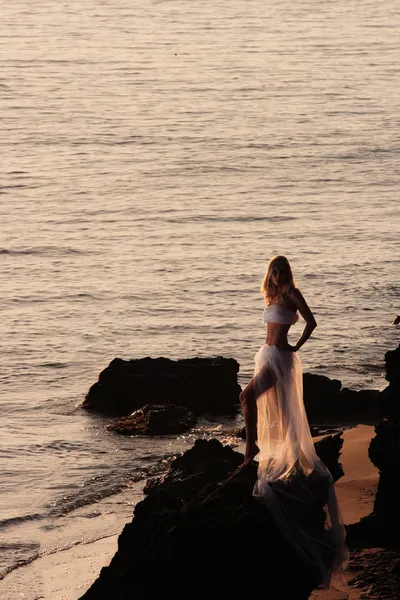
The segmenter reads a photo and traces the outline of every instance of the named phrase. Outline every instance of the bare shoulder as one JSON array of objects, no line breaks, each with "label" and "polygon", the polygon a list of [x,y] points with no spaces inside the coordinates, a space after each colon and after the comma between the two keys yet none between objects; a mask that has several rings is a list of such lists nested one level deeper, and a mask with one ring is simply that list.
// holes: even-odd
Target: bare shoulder
[{"label": "bare shoulder", "polygon": [[316,322],[314,316],[311,311],[301,291],[297,288],[293,288],[289,294],[291,300],[299,311],[303,317],[307,322],[312,323],[316,326]]},{"label": "bare shoulder", "polygon": [[303,296],[299,288],[294,287],[289,291],[289,295],[293,300],[296,298],[303,298]]},{"label": "bare shoulder", "polygon": [[291,301],[298,307],[300,302],[301,303],[305,303],[305,300],[303,295],[299,288],[294,287],[289,291],[288,295]]},{"label": "bare shoulder", "polygon": [[292,288],[286,293],[285,298],[285,300],[283,304],[289,309],[295,312],[298,310],[298,302],[296,299],[296,292],[297,288]]}]

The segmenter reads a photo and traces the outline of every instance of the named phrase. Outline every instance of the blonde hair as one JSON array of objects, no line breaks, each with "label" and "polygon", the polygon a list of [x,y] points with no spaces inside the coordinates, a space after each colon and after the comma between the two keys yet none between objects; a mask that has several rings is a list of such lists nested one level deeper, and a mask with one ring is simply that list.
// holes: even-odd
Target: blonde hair
[{"label": "blonde hair", "polygon": [[[291,267],[288,260],[285,256],[278,255],[276,256],[272,257],[268,265],[267,270],[261,285],[260,289],[264,296],[265,301],[267,305],[275,303],[281,303],[286,295],[296,286]],[[284,282],[278,285],[272,281],[272,270],[277,263],[284,267],[287,275]]]}]

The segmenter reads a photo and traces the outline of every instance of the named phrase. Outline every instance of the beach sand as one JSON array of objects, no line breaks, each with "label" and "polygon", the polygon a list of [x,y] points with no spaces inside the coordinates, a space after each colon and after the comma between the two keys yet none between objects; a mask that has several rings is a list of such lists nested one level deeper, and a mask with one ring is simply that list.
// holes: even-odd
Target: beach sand
[{"label": "beach sand", "polygon": [[[374,427],[369,425],[360,425],[344,432],[343,437],[344,442],[340,459],[345,474],[335,485],[336,492],[344,523],[348,525],[358,521],[372,512],[378,480],[378,470],[370,461],[368,455],[368,448],[371,440],[374,435]],[[311,597],[312,600],[336,600],[341,597],[336,592],[323,591],[325,592],[314,592]],[[360,600],[366,591],[349,585],[349,600]],[[348,570],[347,577],[349,581],[356,577],[356,572]],[[366,551],[365,555],[372,555],[380,549]]]},{"label": "beach sand", "polygon": [[[124,489],[119,493],[99,500],[95,505],[80,507],[58,520],[54,529],[49,531],[48,538],[41,537],[51,551],[43,550],[41,555],[30,563],[13,570],[0,581],[0,600],[78,600],[97,578],[102,567],[109,563],[117,550],[119,536],[125,524],[131,520],[134,506],[142,499],[144,481],[139,481]],[[35,529],[27,531],[29,539],[35,539]],[[66,546],[59,547],[61,539]]]},{"label": "beach sand", "polygon": [[343,433],[343,447],[340,460],[345,474],[335,485],[337,495],[341,510],[344,523],[348,525],[358,521],[372,512],[378,480],[378,470],[368,458],[368,448],[371,440],[375,435],[373,426],[360,425]]},{"label": "beach sand", "polygon": [[39,557],[30,564],[16,569],[6,576],[3,582],[0,582],[0,595],[3,600],[76,600],[86,591],[97,577],[102,567],[107,565],[111,560],[117,549],[118,534],[86,544],[80,544],[66,550]]},{"label": "beach sand", "polygon": [[[101,568],[109,563],[117,549],[118,533],[89,543],[79,544],[71,548],[48,555],[43,555],[30,564],[14,570],[0,583],[0,595],[3,600],[76,600],[86,591],[97,577]],[[341,457],[341,461],[346,475],[336,483],[337,496],[341,507],[343,519],[346,524],[354,523],[372,511],[378,478],[378,471],[369,460],[368,455],[369,442],[374,435],[373,426],[360,425],[343,433],[344,442]],[[350,588],[349,600],[359,600],[361,592],[357,589]],[[317,592],[312,595],[313,600],[328,599],[326,592],[322,595]]]}]

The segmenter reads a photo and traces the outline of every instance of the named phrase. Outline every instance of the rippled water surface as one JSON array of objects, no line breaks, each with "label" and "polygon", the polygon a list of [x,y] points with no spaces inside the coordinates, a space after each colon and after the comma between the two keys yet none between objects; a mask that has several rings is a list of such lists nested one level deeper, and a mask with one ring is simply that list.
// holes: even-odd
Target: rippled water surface
[{"label": "rippled water surface", "polygon": [[[305,370],[340,378],[347,387],[382,389],[385,384],[382,371],[384,352],[398,346],[399,329],[389,324],[399,311],[399,89],[398,82],[400,9],[396,1],[276,2],[261,0],[140,2],[136,0],[6,2],[0,23],[1,107],[0,265],[2,324],[0,375],[2,402],[0,455],[4,468],[0,486],[0,519],[6,535],[5,569],[41,549],[43,530],[25,532],[26,520],[57,518],[57,513],[88,504],[114,489],[184,448],[188,440],[157,440],[150,449],[147,441],[121,439],[104,430],[104,421],[84,414],[77,408],[90,385],[113,357],[152,357],[231,356],[239,360],[241,385],[250,377],[254,353],[263,341],[261,279],[271,254],[287,254],[303,292],[318,321],[318,329],[301,352]],[[301,334],[301,322],[293,328],[293,340]],[[31,544],[28,549],[17,545],[20,538]]]}]

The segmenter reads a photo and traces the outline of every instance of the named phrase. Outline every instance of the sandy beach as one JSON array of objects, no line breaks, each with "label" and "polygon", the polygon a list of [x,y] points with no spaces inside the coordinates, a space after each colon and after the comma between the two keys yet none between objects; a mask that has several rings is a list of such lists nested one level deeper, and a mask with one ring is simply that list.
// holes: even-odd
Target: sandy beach
[{"label": "sandy beach", "polygon": [[370,461],[368,455],[368,446],[374,434],[374,426],[359,425],[356,427],[343,433],[344,444],[340,460],[345,474],[335,485],[344,523],[348,525],[354,523],[372,512],[378,479],[378,470]]},{"label": "sandy beach", "polygon": [[[14,570],[0,583],[0,592],[3,600],[77,600],[90,586],[97,577],[102,567],[108,564],[117,550],[118,533],[84,544],[79,544],[69,549],[40,557],[30,564]],[[343,447],[341,459],[345,475],[335,484],[344,522],[350,524],[355,522],[372,511],[378,478],[378,471],[368,459],[368,446],[374,434],[374,427],[365,425],[360,425],[343,433]],[[349,600],[359,600],[360,590],[350,588]],[[311,597],[315,600],[319,600],[322,596],[316,593]]]},{"label": "sandy beach", "polygon": [[69,549],[54,554],[41,556],[30,564],[14,570],[0,584],[0,591],[2,600],[15,600],[19,599],[28,600],[77,600],[90,586],[97,577],[102,567],[108,564],[117,549],[118,534],[86,544],[80,544]]},{"label": "sandy beach", "polygon": [[[340,459],[345,474],[335,485],[336,490],[341,509],[343,520],[346,525],[354,523],[372,512],[378,480],[378,471],[368,458],[368,446],[374,434],[374,427],[369,425],[359,425],[343,433],[343,447]],[[311,596],[311,600],[336,600],[335,591],[331,595],[327,592],[316,592]],[[349,585],[349,600],[357,600],[361,598],[362,591]],[[348,581],[354,577],[354,573],[347,571]]]}]

